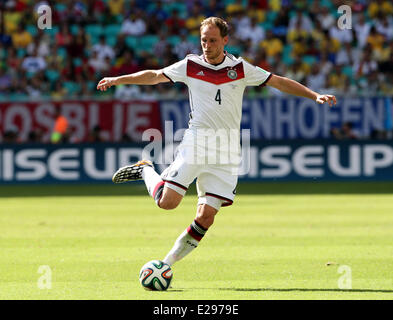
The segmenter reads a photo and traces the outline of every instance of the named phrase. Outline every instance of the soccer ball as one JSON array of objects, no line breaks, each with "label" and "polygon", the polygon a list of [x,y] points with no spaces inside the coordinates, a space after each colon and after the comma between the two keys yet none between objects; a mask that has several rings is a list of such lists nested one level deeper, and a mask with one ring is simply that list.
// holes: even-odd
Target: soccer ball
[{"label": "soccer ball", "polygon": [[168,289],[170,285],[173,275],[171,267],[167,264],[159,260],[154,260],[145,264],[141,269],[139,275],[139,279],[141,284],[146,290],[163,291]]}]

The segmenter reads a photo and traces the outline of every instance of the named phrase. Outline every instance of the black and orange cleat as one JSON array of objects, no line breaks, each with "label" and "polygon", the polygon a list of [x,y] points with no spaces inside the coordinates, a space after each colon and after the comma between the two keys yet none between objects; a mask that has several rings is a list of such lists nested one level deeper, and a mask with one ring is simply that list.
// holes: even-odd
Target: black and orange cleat
[{"label": "black and orange cleat", "polygon": [[124,183],[124,182],[140,180],[142,179],[142,174],[143,168],[148,166],[153,167],[153,165],[151,161],[147,160],[142,160],[132,165],[126,166],[121,168],[116,171],[111,180],[115,183]]}]

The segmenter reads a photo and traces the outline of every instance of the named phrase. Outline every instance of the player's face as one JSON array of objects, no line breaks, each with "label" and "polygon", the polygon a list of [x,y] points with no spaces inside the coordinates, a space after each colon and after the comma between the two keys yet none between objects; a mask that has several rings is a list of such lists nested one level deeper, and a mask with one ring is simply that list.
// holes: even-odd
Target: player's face
[{"label": "player's face", "polygon": [[201,30],[201,44],[204,56],[207,62],[212,63],[220,63],[224,56],[224,48],[228,41],[228,36],[224,37],[221,36],[219,28],[211,25],[206,25]]}]

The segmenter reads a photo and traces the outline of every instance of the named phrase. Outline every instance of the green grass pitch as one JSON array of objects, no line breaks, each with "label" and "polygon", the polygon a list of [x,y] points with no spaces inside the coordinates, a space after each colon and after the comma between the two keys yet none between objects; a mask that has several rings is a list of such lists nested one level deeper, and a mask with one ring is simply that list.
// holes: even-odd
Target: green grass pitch
[{"label": "green grass pitch", "polygon": [[[160,210],[147,194],[143,184],[64,186],[0,186],[0,299],[224,299],[393,299],[393,183],[266,183],[261,184],[240,184],[234,205],[220,211],[213,226],[195,251],[175,265],[172,288],[165,292],[148,292],[139,285],[138,276],[141,266],[149,260],[162,259],[171,248],[175,239],[193,221],[197,200],[194,187],[176,210],[168,211]],[[39,278],[45,275],[38,272],[42,265],[51,267],[51,289],[38,289]],[[353,289],[339,289],[339,283],[347,284],[350,275]],[[344,273],[338,273],[341,266],[348,266]]]}]

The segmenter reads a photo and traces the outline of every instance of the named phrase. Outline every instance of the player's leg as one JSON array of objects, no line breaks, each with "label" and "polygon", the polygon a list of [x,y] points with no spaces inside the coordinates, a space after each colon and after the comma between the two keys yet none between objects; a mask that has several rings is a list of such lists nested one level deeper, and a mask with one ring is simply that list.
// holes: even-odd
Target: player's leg
[{"label": "player's leg", "polygon": [[[134,164],[120,168],[114,175],[112,179],[114,183],[122,183],[130,181],[142,180],[143,179],[149,193],[155,201],[158,206],[167,210],[176,208],[178,206],[186,192],[187,188],[178,183],[164,180],[154,169],[152,162],[148,160],[142,160]],[[167,187],[165,185],[167,181]]]},{"label": "player's leg", "polygon": [[179,205],[187,190],[189,185],[194,181],[200,170],[198,165],[193,164],[194,162],[189,161],[190,154],[193,155],[192,147],[185,147],[179,146],[178,148],[177,155],[173,163],[159,175],[154,169],[152,162],[147,160],[142,160],[135,164],[121,168],[115,173],[112,180],[116,183],[120,183],[130,181],[143,179],[149,193],[159,207],[168,210],[176,208]]},{"label": "player's leg", "polygon": [[142,173],[142,177],[149,193],[155,201],[160,208],[168,210],[176,208],[180,203],[184,196],[187,188],[181,188],[176,186],[172,187],[151,167],[145,167]]},{"label": "player's leg", "polygon": [[[177,238],[173,247],[164,259],[163,261],[171,265],[183,258],[197,247],[204,236],[213,223],[216,215],[222,206],[227,206],[232,204],[235,195],[233,191],[235,189],[237,181],[237,176],[232,176],[229,171],[220,169],[217,171],[200,173],[197,180],[198,200],[198,205],[196,217],[189,227]],[[213,190],[217,193],[208,192]]]},{"label": "player's leg", "polygon": [[184,196],[184,194],[178,192],[170,188],[165,185],[161,196],[157,202],[157,205],[161,208],[167,210],[175,209],[180,203]]},{"label": "player's leg", "polygon": [[195,220],[189,226],[176,240],[173,247],[163,260],[166,264],[172,265],[183,258],[196,248],[206,233],[209,227],[213,224],[215,215],[218,213],[218,209],[215,208],[207,204],[200,204],[197,208],[197,212]]},{"label": "player's leg", "polygon": [[215,216],[218,212],[220,210],[216,209],[221,206],[221,201],[218,201],[216,206],[214,207],[211,205],[204,203],[206,204],[200,204],[198,205],[196,217],[194,221],[206,231],[213,225]]}]

